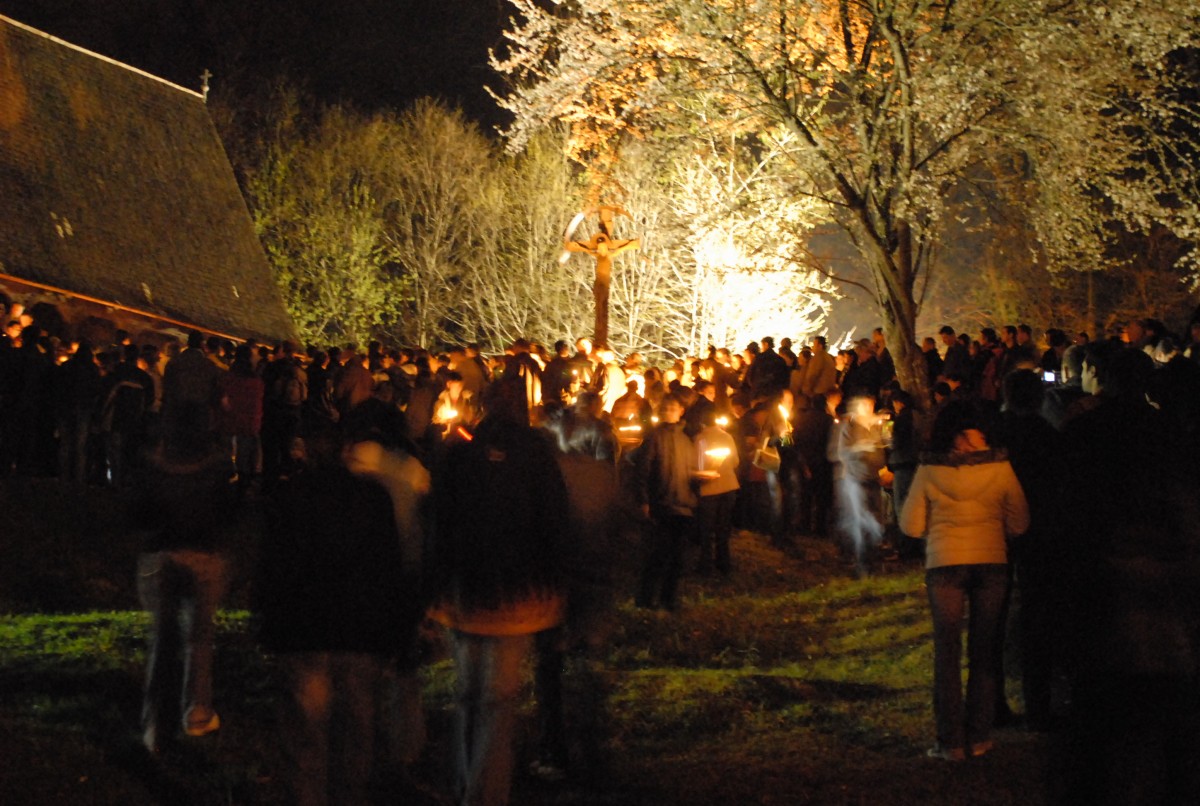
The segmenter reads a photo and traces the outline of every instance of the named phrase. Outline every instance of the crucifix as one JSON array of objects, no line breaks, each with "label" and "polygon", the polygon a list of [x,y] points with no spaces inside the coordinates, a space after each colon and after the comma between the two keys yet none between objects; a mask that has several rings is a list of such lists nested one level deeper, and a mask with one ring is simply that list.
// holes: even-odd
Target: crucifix
[{"label": "crucifix", "polygon": [[573,252],[584,252],[596,260],[595,278],[593,288],[595,311],[594,343],[598,346],[608,344],[608,312],[612,265],[612,258],[622,252],[640,247],[640,238],[618,239],[614,237],[613,222],[615,214],[628,217],[628,213],[618,206],[604,205],[594,209],[599,214],[599,230],[591,239],[584,241],[573,240],[575,230],[592,210],[577,214],[564,232],[564,251],[560,257],[560,263],[565,263]]}]

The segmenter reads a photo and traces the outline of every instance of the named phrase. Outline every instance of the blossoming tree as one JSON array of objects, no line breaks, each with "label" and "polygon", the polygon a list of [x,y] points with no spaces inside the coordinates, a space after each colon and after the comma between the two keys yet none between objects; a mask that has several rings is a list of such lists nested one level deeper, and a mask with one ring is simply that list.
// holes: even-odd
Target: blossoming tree
[{"label": "blossoming tree", "polygon": [[[826,219],[838,223],[852,240],[869,275],[902,383],[916,390],[924,386],[914,324],[932,253],[944,231],[948,199],[957,183],[987,181],[1033,185],[1031,217],[1048,264],[1096,266],[1103,259],[1106,222],[1141,228],[1164,222],[1185,239],[1197,237],[1196,133],[1199,129],[1193,94],[1179,86],[1178,56],[1197,44],[1200,11],[1185,0],[1089,2],[1050,0],[629,0],[510,0],[518,12],[492,65],[510,84],[497,98],[515,117],[506,134],[516,149],[549,120],[572,126],[571,155],[591,168],[599,188],[616,171],[622,145],[633,139],[671,139],[709,128],[786,153],[792,192],[819,202]],[[1016,173],[996,174],[988,167],[998,155],[1021,167]]]}]

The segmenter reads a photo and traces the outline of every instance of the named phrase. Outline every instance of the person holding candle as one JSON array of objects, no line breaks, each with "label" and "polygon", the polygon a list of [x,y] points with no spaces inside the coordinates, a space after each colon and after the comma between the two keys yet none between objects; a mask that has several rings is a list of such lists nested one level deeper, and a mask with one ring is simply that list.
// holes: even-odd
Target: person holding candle
[{"label": "person holding candle", "polygon": [[696,510],[696,522],[701,553],[698,570],[702,574],[712,573],[713,567],[723,576],[729,576],[732,570],[729,545],[732,528],[732,517],[740,484],[736,475],[739,460],[736,442],[732,436],[717,424],[721,412],[712,407],[704,415],[704,426],[695,439],[696,469],[695,477],[698,482],[698,504]]}]

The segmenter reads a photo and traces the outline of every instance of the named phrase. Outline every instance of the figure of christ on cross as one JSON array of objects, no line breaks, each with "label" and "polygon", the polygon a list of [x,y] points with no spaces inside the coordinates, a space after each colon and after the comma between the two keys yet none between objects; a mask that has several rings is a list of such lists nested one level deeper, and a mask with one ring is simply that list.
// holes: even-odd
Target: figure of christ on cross
[{"label": "figure of christ on cross", "polygon": [[564,252],[560,262],[565,262],[571,252],[581,252],[591,255],[596,261],[595,278],[593,286],[595,314],[594,342],[597,346],[608,344],[608,312],[612,265],[612,258],[624,251],[639,248],[640,238],[616,239],[613,234],[613,220],[615,215],[629,215],[621,207],[605,205],[596,209],[599,215],[599,231],[588,241],[575,241],[570,238],[586,213],[580,213],[568,228],[564,236]]}]

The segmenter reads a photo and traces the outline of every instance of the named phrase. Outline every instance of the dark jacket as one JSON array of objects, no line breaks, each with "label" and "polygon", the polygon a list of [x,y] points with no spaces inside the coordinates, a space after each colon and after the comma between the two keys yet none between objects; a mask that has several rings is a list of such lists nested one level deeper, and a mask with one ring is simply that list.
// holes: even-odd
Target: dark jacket
[{"label": "dark jacket", "polygon": [[534,623],[562,618],[563,542],[567,538],[569,518],[567,490],[553,450],[546,438],[526,425],[487,415],[476,429],[472,440],[451,444],[434,476],[435,516],[434,536],[429,553],[433,594],[439,602],[439,620],[453,628],[483,634],[519,634],[547,628]]},{"label": "dark jacket", "polygon": [[347,651],[393,654],[420,617],[417,581],[402,575],[400,545],[391,499],[381,485],[352,475],[339,464],[305,470],[280,486],[270,503],[255,588],[256,611],[261,617],[261,638],[265,647],[273,651]]},{"label": "dark jacket", "polygon": [[229,457],[214,446],[185,454],[161,448],[149,457],[146,468],[139,474],[130,494],[128,520],[132,528],[142,534],[142,551],[189,550],[211,553],[222,552],[228,547],[239,513],[234,488],[228,482],[230,471]]},{"label": "dark jacket", "polygon": [[670,424],[662,423],[653,430],[637,454],[637,468],[636,503],[640,506],[649,505],[652,518],[673,515],[691,516],[698,501],[692,488],[690,475],[693,459],[693,444],[685,434],[683,423]]}]

